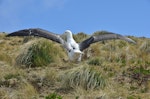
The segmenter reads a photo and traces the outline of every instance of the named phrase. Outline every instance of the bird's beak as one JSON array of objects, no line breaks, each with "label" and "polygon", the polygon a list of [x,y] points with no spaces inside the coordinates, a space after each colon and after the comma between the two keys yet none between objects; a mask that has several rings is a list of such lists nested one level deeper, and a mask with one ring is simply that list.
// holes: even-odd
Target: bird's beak
[{"label": "bird's beak", "polygon": [[83,54],[84,53],[79,50],[74,50],[75,53]]}]

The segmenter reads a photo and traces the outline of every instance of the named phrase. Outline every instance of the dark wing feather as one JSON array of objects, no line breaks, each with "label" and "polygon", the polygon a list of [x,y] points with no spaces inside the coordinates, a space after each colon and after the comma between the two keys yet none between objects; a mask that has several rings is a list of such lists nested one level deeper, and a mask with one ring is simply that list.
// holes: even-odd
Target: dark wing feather
[{"label": "dark wing feather", "polygon": [[27,29],[21,30],[14,32],[11,33],[6,36],[37,36],[49,39],[58,43],[59,43],[63,44],[64,42],[64,41],[60,36],[60,35],[55,34],[51,32],[47,31],[43,29],[37,28],[30,28],[32,29]]},{"label": "dark wing feather", "polygon": [[88,47],[91,45],[89,44],[95,43],[99,41],[108,40],[117,39],[121,39],[131,43],[136,43],[136,42],[129,38],[121,35],[120,34],[110,33],[108,34],[104,34],[95,36],[91,36],[91,37],[85,40],[79,44],[80,50],[82,51]]},{"label": "dark wing feather", "polygon": [[70,48],[69,46],[66,42],[66,41],[63,40],[60,36],[60,35],[52,33],[52,32],[47,31],[43,29],[37,28],[30,28],[32,29],[27,29],[21,30],[14,32],[11,33],[6,36],[37,36],[45,38],[56,42],[62,44],[63,47],[67,49],[65,50],[68,50],[69,52]]},{"label": "dark wing feather", "polygon": [[81,51],[82,51],[90,46],[90,45],[94,40],[94,36],[91,36],[91,37],[85,40],[80,43],[79,42],[79,47]]}]

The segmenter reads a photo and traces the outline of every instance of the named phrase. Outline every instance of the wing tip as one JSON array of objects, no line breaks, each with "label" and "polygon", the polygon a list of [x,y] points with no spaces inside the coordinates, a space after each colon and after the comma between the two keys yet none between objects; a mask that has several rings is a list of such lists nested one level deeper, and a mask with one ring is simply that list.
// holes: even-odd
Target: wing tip
[{"label": "wing tip", "polygon": [[7,34],[6,37],[16,36],[14,32]]},{"label": "wing tip", "polygon": [[129,38],[126,38],[129,43],[137,44],[135,41]]}]

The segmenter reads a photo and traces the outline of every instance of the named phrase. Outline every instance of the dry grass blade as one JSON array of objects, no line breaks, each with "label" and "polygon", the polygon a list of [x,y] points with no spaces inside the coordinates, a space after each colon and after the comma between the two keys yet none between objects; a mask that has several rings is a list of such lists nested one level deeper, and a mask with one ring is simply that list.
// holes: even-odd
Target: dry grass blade
[{"label": "dry grass blade", "polygon": [[63,78],[62,83],[63,85],[61,86],[64,86],[68,88],[69,87],[73,88],[80,87],[84,88],[85,90],[94,89],[104,88],[106,84],[106,82],[103,76],[97,71],[88,66],[81,66],[79,67],[73,68],[73,69],[66,72],[62,78]]}]

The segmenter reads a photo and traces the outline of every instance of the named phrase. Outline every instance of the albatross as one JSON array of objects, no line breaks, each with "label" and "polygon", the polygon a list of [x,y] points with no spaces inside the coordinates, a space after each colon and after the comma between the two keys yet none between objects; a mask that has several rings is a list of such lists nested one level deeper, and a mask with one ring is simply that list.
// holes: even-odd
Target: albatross
[{"label": "albatross", "polygon": [[123,36],[122,35],[110,32],[107,33],[102,35],[92,36],[83,41],[79,43],[78,43],[74,40],[72,32],[70,30],[66,30],[64,34],[67,38],[67,40],[64,40],[61,36],[61,35],[51,32],[48,31],[40,28],[32,28],[28,29],[25,29],[16,31],[11,33],[7,35],[8,37],[11,36],[36,36],[45,38],[51,40],[60,44],[65,48],[68,54],[69,60],[74,61],[72,60],[81,61],[82,55],[83,55],[83,51],[87,48],[92,44],[97,42],[105,40],[118,39],[124,40],[130,43],[135,43],[133,44],[137,43],[133,40],[127,37]]}]

